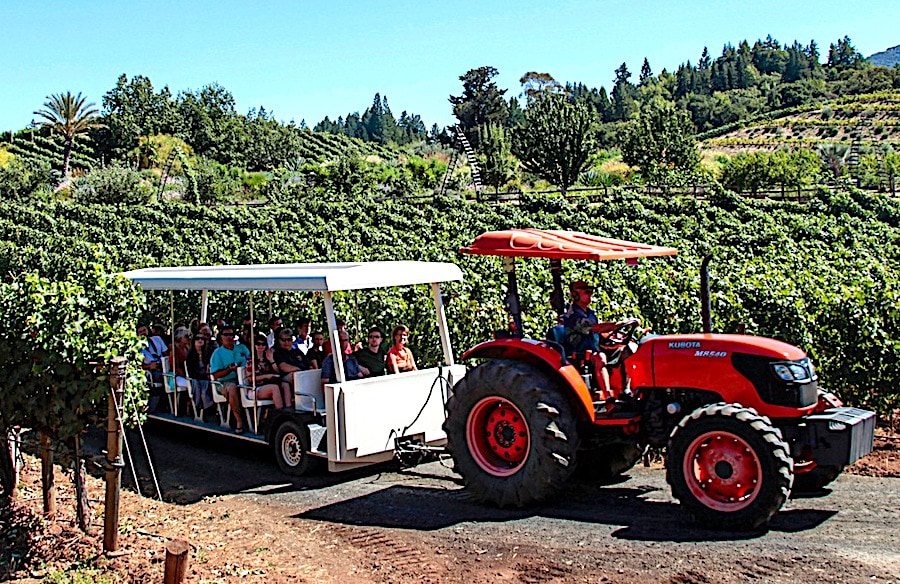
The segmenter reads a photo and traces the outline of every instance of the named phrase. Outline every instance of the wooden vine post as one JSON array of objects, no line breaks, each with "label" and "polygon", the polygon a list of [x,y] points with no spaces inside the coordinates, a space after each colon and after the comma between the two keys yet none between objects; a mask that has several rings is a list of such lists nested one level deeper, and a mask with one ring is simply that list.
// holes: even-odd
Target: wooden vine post
[{"label": "wooden vine post", "polygon": [[121,454],[123,437],[121,420],[119,414],[122,410],[127,363],[125,357],[114,357],[111,362],[109,373],[110,391],[108,402],[106,473],[105,479],[106,485],[104,527],[104,551],[109,552],[117,551],[118,546],[118,527],[119,501],[121,485],[121,470],[124,464]]},{"label": "wooden vine post", "polygon": [[167,544],[166,551],[164,578],[164,584],[183,584],[188,565],[190,546],[185,540],[175,539]]}]

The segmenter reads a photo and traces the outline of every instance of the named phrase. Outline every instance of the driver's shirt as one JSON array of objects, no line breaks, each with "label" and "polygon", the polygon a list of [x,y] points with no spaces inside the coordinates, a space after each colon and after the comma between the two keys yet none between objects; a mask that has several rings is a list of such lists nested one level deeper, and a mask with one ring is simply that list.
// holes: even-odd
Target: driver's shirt
[{"label": "driver's shirt", "polygon": [[589,350],[598,352],[597,335],[591,332],[591,328],[598,323],[597,314],[590,308],[583,308],[576,304],[572,304],[564,315],[563,322],[565,329],[565,342],[567,355],[573,352],[577,353]]}]

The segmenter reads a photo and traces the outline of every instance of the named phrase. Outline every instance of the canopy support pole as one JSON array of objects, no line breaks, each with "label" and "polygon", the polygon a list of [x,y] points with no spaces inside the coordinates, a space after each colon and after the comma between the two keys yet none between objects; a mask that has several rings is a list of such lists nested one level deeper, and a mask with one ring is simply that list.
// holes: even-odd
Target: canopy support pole
[{"label": "canopy support pole", "polygon": [[441,294],[440,283],[431,283],[432,297],[434,301],[436,312],[439,336],[444,358],[444,361],[447,366],[451,366],[455,364],[454,357],[450,340],[445,310]]},{"label": "canopy support pole", "polygon": [[200,322],[208,323],[208,310],[209,292],[207,289],[203,289],[201,293],[201,305]]},{"label": "canopy support pole", "polygon": [[323,295],[325,303],[326,318],[328,326],[334,366],[338,383],[342,383],[346,380],[345,375],[342,351],[340,343],[333,303],[333,295],[331,291],[325,291]]}]

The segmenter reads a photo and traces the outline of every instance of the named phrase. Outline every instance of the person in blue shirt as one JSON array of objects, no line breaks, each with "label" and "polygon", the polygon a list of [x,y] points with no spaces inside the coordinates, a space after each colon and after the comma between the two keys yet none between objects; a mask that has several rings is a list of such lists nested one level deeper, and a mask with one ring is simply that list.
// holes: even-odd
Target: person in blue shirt
[{"label": "person in blue shirt", "polygon": [[[350,347],[350,339],[349,332],[345,330],[339,330],[339,337],[345,377],[345,380],[359,379],[369,375],[370,371],[360,365],[353,356],[346,352]],[[331,354],[326,357],[322,366],[322,372],[321,377],[323,385],[329,383],[337,383],[337,379],[336,368],[334,362],[334,355]]]},{"label": "person in blue shirt", "polygon": [[563,324],[565,328],[565,337],[564,344],[567,355],[575,354],[577,360],[584,358],[587,351],[592,351],[591,360],[594,367],[595,375],[599,390],[599,398],[606,399],[610,395],[609,374],[606,368],[607,360],[606,354],[600,350],[599,341],[599,335],[608,334],[618,329],[623,323],[598,322],[598,317],[590,305],[594,288],[582,280],[575,280],[570,285],[571,304],[563,318]]},{"label": "person in blue shirt", "polygon": [[244,432],[237,372],[240,367],[245,367],[251,353],[245,344],[235,344],[235,329],[229,325],[225,325],[220,330],[220,345],[212,354],[210,361],[210,371],[213,379],[222,383],[222,393],[227,399],[236,421],[235,433],[240,434]]}]

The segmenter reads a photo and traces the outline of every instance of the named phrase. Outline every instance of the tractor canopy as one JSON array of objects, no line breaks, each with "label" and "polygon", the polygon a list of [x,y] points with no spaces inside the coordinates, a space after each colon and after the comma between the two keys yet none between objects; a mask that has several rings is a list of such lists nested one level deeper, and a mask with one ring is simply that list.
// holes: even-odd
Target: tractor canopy
[{"label": "tractor canopy", "polygon": [[591,260],[636,259],[645,257],[677,255],[675,248],[644,244],[597,236],[580,232],[525,228],[487,232],[477,237],[471,245],[461,248],[460,252],[466,254],[503,256],[512,257],[540,257],[555,260],[567,259],[580,260]]}]

